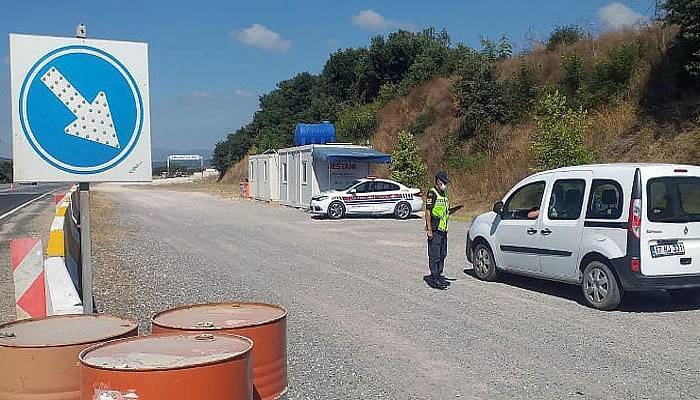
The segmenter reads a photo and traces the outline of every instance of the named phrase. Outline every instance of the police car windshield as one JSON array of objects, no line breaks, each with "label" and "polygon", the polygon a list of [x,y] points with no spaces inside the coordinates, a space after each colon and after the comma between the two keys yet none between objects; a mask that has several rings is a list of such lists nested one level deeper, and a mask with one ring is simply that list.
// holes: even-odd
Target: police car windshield
[{"label": "police car windshield", "polygon": [[362,182],[358,180],[356,180],[354,181],[345,187],[344,187],[338,190],[341,191],[345,191],[349,190],[353,187]]}]

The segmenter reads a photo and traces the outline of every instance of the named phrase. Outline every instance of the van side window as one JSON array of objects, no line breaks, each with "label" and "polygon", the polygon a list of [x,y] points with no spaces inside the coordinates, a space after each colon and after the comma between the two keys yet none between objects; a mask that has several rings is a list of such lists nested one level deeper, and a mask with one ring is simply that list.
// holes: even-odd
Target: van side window
[{"label": "van side window", "polygon": [[581,211],[583,206],[583,198],[586,186],[585,180],[577,179],[565,179],[563,180],[557,180],[554,184],[551,197],[549,202],[548,215],[548,220],[578,220],[581,215]]},{"label": "van side window", "polygon": [[593,180],[588,205],[586,219],[603,219],[616,220],[621,217],[623,210],[623,192],[620,184],[613,180]]},{"label": "van side window", "polygon": [[533,218],[528,218],[528,213],[539,210],[541,206],[546,184],[544,181],[540,181],[523,186],[510,196],[510,197],[506,202],[504,209],[503,219],[520,219],[524,220]]}]

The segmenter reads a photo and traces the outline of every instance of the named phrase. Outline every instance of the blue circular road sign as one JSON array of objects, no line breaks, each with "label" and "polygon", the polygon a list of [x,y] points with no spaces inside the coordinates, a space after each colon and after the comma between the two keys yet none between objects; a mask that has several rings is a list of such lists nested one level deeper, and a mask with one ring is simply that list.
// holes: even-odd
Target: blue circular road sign
[{"label": "blue circular road sign", "polygon": [[39,156],[54,167],[66,172],[78,174],[93,174],[107,171],[119,164],[131,153],[138,141],[143,125],[143,102],[136,81],[120,61],[105,51],[89,46],[65,46],[52,51],[40,58],[29,70],[22,84],[19,100],[19,117],[25,137]]}]

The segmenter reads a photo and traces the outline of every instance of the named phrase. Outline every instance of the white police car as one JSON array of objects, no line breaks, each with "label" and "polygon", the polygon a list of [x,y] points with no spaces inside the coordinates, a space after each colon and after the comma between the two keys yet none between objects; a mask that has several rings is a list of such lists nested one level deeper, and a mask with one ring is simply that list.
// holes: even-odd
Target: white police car
[{"label": "white police car", "polygon": [[408,219],[413,213],[423,210],[423,201],[420,189],[409,188],[399,183],[389,180],[368,177],[363,179],[356,180],[346,187],[340,190],[325,192],[313,197],[310,204],[310,212],[319,215],[325,215],[331,219],[340,219],[348,215],[393,215],[398,219]]}]

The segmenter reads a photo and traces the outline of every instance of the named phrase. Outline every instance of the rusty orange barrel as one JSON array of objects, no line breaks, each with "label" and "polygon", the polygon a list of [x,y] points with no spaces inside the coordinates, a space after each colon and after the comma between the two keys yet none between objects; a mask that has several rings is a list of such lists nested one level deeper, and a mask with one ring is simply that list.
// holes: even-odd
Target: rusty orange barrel
[{"label": "rusty orange barrel", "polygon": [[168,334],[118,340],[97,345],[83,351],[80,356],[81,400],[88,400],[195,400],[253,400],[251,350],[254,343],[248,338],[232,335],[217,335],[206,333],[182,333]]},{"label": "rusty orange barrel", "polygon": [[79,352],[92,345],[113,339],[137,335],[138,325],[132,321],[108,315],[67,315],[50,317],[42,319],[28,319],[0,325],[0,400],[80,400],[80,379],[78,361]]},{"label": "rusty orange barrel", "polygon": [[281,398],[287,392],[287,358],[286,321],[287,311],[280,306],[258,303],[229,302],[223,303],[192,305],[173,309],[156,314],[153,318],[153,333],[184,331],[236,334],[250,338],[253,342],[253,385],[256,399],[268,400]]}]

